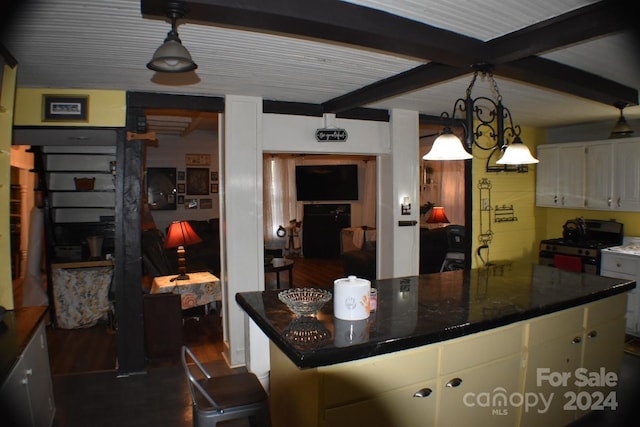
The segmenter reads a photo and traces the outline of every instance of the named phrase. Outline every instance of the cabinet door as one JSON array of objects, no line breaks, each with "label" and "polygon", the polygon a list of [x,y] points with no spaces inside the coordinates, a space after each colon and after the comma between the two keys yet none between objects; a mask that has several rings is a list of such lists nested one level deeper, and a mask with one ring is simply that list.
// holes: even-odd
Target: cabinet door
[{"label": "cabinet door", "polygon": [[[521,355],[517,354],[493,362],[457,372],[452,375],[440,376],[437,391],[440,398],[436,425],[441,427],[478,426],[516,426],[520,415],[521,408],[509,404],[509,395],[521,393]],[[415,425],[430,425],[425,423]],[[467,357],[471,356],[470,352]]]},{"label": "cabinet door", "polygon": [[28,346],[24,353],[24,361],[29,373],[28,378],[29,383],[28,387],[30,395],[31,405],[35,427],[49,427],[52,423],[55,411],[52,382],[49,363],[47,343],[44,325],[45,324],[41,323],[37,332]]},{"label": "cabinet door", "polygon": [[[635,282],[640,284],[640,258],[636,256],[624,254],[614,253],[607,251],[603,251],[601,259],[601,271],[600,275],[610,277],[637,281]],[[640,336],[640,326],[638,321],[640,300],[637,287],[627,293],[628,299],[626,313],[626,332],[635,336]]]},{"label": "cabinet door", "polygon": [[539,146],[537,149],[537,157],[540,161],[536,167],[536,206],[551,207],[558,207],[558,201],[557,177],[558,171],[558,149],[554,146]]},{"label": "cabinet door", "polygon": [[585,149],[583,145],[560,146],[558,152],[558,171],[557,178],[558,182],[559,206],[566,208],[584,208],[584,187],[585,165]]},{"label": "cabinet door", "polygon": [[615,158],[614,162],[615,168],[615,179],[614,184],[616,192],[614,203],[619,210],[628,211],[640,211],[640,140],[637,138],[629,140],[624,140],[616,141],[615,148]]},{"label": "cabinet door", "polygon": [[9,425],[34,426],[31,409],[31,404],[29,396],[27,373],[25,366],[24,360],[20,359],[17,363],[0,389],[0,412],[3,418],[3,422],[9,416]]},{"label": "cabinet door", "polygon": [[586,166],[585,189],[585,207],[589,209],[609,210],[615,208],[613,201],[613,145],[610,141],[599,143],[589,144],[586,149]]}]

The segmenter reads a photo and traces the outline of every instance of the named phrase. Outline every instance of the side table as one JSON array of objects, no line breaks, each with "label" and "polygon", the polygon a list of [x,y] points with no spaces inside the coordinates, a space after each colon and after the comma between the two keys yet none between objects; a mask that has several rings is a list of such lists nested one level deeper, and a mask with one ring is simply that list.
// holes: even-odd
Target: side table
[{"label": "side table", "polygon": [[280,287],[280,277],[279,275],[281,271],[289,271],[289,287],[293,287],[293,270],[294,261],[290,259],[284,258],[275,258],[270,263],[266,263],[264,269],[265,273],[276,273],[276,288],[279,289]]},{"label": "side table", "polygon": [[195,273],[188,273],[190,279],[186,280],[177,280],[171,281],[176,275],[154,277],[152,287],[150,293],[177,293],[181,295],[181,306],[183,310],[211,303],[222,299],[221,294],[220,282],[219,278],[208,272],[199,272]]}]

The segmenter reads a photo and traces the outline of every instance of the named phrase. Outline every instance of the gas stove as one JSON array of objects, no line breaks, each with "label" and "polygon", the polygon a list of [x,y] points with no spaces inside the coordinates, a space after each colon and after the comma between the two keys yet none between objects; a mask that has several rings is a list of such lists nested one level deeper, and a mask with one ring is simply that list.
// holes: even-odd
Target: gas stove
[{"label": "gas stove", "polygon": [[[623,224],[614,221],[580,219],[567,221],[564,227],[565,232],[563,237],[543,240],[540,243],[539,259],[541,264],[599,275],[601,251],[606,248],[622,245],[623,239]],[[569,224],[573,233],[566,233]],[[579,232],[574,232],[577,223]]]}]

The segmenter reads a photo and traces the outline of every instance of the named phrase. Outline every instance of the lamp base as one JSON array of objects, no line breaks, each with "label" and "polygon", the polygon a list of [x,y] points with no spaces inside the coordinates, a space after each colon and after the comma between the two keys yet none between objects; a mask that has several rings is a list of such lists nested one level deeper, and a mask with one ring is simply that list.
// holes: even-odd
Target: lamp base
[{"label": "lamp base", "polygon": [[170,282],[172,282],[176,280],[189,280],[189,276],[187,274],[183,273],[179,275],[170,279]]}]

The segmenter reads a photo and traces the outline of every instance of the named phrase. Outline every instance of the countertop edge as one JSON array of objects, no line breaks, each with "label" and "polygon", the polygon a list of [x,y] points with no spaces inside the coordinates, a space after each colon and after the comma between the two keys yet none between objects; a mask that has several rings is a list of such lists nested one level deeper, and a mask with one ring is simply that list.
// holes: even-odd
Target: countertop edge
[{"label": "countertop edge", "polygon": [[236,294],[235,300],[247,314],[259,327],[268,338],[300,369],[314,368],[353,361],[419,347],[466,336],[541,316],[550,314],[596,301],[630,291],[636,287],[635,281],[628,281],[605,290],[553,304],[546,305],[482,322],[471,323],[419,337],[402,337],[375,344],[367,343],[344,348],[339,356],[332,357],[331,361],[326,361],[326,356],[320,355],[306,355],[298,351],[281,335],[275,332],[271,325],[244,299],[241,293]]}]

